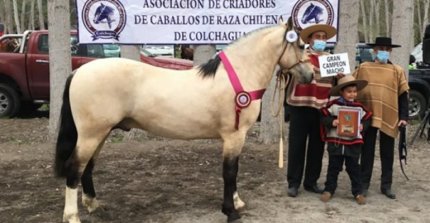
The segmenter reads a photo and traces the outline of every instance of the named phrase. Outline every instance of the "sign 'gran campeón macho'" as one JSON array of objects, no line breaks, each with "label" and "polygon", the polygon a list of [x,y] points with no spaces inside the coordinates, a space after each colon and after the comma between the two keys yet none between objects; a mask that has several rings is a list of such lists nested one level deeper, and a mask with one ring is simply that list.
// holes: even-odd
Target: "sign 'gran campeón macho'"
[{"label": "sign 'gran campe\u00f3n macho'", "polygon": [[[296,0],[292,1],[278,0],[77,0],[79,36],[80,43],[108,43],[141,44],[227,44],[256,29],[277,24],[281,18],[285,21],[290,15],[307,18],[306,25],[329,22],[336,27],[337,21],[338,0]],[[318,9],[315,13],[316,19],[303,14],[309,11],[309,9]]]}]

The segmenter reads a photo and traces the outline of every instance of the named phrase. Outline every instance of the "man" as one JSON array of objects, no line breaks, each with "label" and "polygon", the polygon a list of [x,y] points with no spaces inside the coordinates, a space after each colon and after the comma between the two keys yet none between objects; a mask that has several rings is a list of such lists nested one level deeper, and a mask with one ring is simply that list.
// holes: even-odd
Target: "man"
[{"label": "man", "polygon": [[408,115],[408,93],[409,87],[406,79],[404,70],[398,65],[392,64],[389,59],[392,48],[401,47],[392,43],[391,38],[385,37],[377,37],[374,43],[366,44],[372,47],[375,58],[374,62],[366,62],[360,65],[353,74],[357,80],[368,80],[368,86],[359,93],[357,100],[366,106],[373,114],[371,126],[365,133],[364,138],[364,144],[361,159],[361,170],[363,186],[363,194],[366,195],[369,187],[373,169],[375,146],[377,133],[379,132],[381,166],[382,172],[380,189],[383,194],[392,199],[396,198],[395,194],[392,190],[392,180],[394,156],[394,149],[395,139],[398,134],[398,127],[407,125]]},{"label": "man", "polygon": [[324,144],[320,137],[320,115],[319,110],[328,103],[329,96],[329,92],[332,86],[333,78],[321,78],[318,59],[318,56],[329,54],[325,51],[326,45],[326,41],[336,35],[336,29],[330,25],[318,24],[306,28],[301,31],[300,36],[304,42],[308,43],[309,47],[306,51],[313,65],[315,73],[314,78],[310,84],[299,84],[296,79],[292,78],[286,93],[287,109],[290,115],[289,136],[288,164],[287,169],[288,193],[289,197],[296,197],[305,171],[303,184],[305,190],[317,193],[322,193],[323,189],[317,186],[317,181],[320,176],[322,165],[322,160],[324,149]]}]

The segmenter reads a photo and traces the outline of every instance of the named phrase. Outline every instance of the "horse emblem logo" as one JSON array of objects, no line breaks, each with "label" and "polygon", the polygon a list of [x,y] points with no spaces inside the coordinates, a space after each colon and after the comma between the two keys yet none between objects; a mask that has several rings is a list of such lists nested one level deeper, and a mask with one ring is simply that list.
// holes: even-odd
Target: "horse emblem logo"
[{"label": "horse emblem logo", "polygon": [[308,26],[315,24],[323,24],[332,25],[334,20],[334,12],[333,7],[328,0],[302,0],[297,2],[294,6],[292,10],[292,16],[294,20],[295,25],[301,30]]},{"label": "horse emblem logo", "polygon": [[83,23],[85,27],[92,35],[93,41],[100,39],[112,39],[119,40],[119,35],[125,27],[126,21],[126,12],[124,7],[119,0],[88,0],[83,7],[82,15]]}]

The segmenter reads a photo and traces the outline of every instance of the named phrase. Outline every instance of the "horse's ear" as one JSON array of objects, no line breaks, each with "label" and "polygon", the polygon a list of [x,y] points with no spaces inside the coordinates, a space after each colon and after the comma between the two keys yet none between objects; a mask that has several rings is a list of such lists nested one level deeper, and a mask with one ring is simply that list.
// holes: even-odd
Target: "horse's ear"
[{"label": "horse's ear", "polygon": [[294,28],[293,21],[291,15],[288,19],[287,23],[288,29],[289,30],[295,29]]}]

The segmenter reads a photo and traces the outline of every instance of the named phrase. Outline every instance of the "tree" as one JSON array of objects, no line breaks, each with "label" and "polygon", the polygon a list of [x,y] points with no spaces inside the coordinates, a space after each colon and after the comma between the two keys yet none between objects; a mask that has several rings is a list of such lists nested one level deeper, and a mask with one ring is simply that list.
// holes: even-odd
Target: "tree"
[{"label": "tree", "polygon": [[20,24],[19,18],[18,9],[17,1],[15,0],[13,0],[13,5],[14,19],[17,33],[21,33]]},{"label": "tree", "polygon": [[[261,106],[261,117],[260,124],[259,141],[265,144],[268,144],[276,142],[280,139],[280,125],[277,118],[273,117],[272,112],[272,95],[275,90],[276,78],[272,78],[272,79],[263,96]],[[279,105],[277,102],[273,102],[275,107],[280,106],[282,107],[278,115],[278,118],[282,118],[282,123],[284,123],[284,116],[283,101]],[[284,129],[286,127],[282,126]],[[284,137],[285,139],[285,134]]]},{"label": "tree", "polygon": [[401,65],[407,72],[408,68],[410,51],[411,51],[411,39],[414,37],[411,35],[404,35],[409,33],[413,33],[414,3],[411,1],[397,0],[393,0],[393,13],[392,24],[396,24],[392,26],[392,31],[391,35],[393,42],[402,45],[402,47],[394,49],[391,57],[393,62]]},{"label": "tree", "polygon": [[10,0],[4,0],[4,4],[5,22],[5,33],[14,33],[13,25],[12,10],[11,4]]},{"label": "tree", "polygon": [[[45,30],[45,20],[43,14],[44,14],[44,10],[42,2],[42,0],[37,0],[38,13],[39,29],[43,30],[44,28]],[[68,10],[67,14],[69,15],[70,12]],[[70,24],[70,18],[68,18],[68,20]],[[69,27],[69,24],[67,24],[67,27]],[[59,0],[62,1],[64,0]]]},{"label": "tree", "polygon": [[70,19],[69,0],[48,0],[48,10],[49,32],[49,37],[50,83],[50,101],[49,138],[53,140],[58,131],[58,127],[63,93],[66,80],[71,72],[71,61],[70,38]]},{"label": "tree", "polygon": [[350,1],[345,1],[340,4],[340,9],[338,33],[338,40],[336,48],[336,52],[347,52],[349,56],[349,62],[352,70],[355,63],[355,50],[356,52],[355,46],[358,41],[358,25],[359,11],[355,9],[360,7],[360,0],[348,0]]}]

